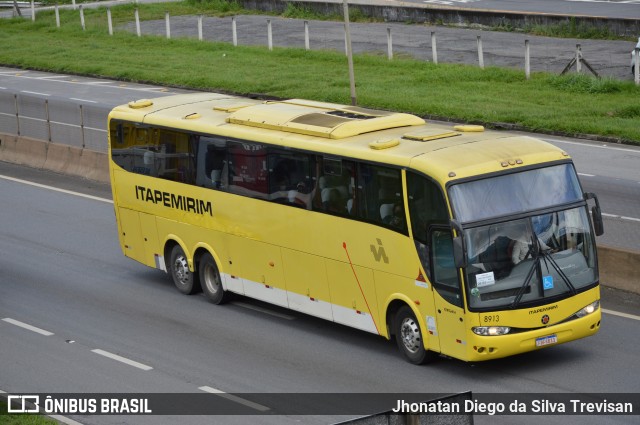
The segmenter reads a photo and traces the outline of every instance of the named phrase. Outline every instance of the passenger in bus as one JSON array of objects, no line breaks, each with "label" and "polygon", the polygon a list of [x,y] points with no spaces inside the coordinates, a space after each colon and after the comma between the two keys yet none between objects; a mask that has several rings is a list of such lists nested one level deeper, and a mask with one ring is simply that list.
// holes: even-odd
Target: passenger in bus
[{"label": "passenger in bus", "polygon": [[[531,236],[528,232],[524,232],[515,239],[515,240],[511,242],[509,249],[511,250],[511,258],[514,265],[516,265],[528,258],[532,258],[534,249],[531,243]],[[538,246],[538,250],[545,251],[556,252],[538,237],[537,236]]]},{"label": "passenger in bus", "polygon": [[390,214],[383,217],[383,223],[398,229],[405,229],[405,217],[404,208],[402,204],[397,201],[393,206],[393,208]]},{"label": "passenger in bus", "polygon": [[308,192],[306,184],[304,182],[300,182],[296,185],[296,189],[293,189],[288,192],[288,199],[289,203],[302,207],[306,209],[310,209],[311,201],[313,194]]},{"label": "passenger in bus", "polygon": [[326,188],[322,190],[322,197],[323,209],[328,212],[344,215],[347,213],[346,202],[340,191],[336,188]]}]

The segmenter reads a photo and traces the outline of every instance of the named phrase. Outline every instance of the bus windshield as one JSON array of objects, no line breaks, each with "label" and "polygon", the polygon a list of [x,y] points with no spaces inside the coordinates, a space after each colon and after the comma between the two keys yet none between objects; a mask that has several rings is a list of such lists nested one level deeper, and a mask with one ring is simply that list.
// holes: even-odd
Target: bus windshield
[{"label": "bus windshield", "polygon": [[582,192],[574,169],[571,164],[562,164],[549,167],[502,175],[454,185],[449,189],[449,193],[456,218],[460,223],[484,220],[492,217],[503,216],[556,206],[582,200]]},{"label": "bus windshield", "polygon": [[572,295],[596,282],[597,278],[594,244],[585,207],[578,207],[512,221],[471,228],[464,231],[467,250],[468,264],[466,271],[469,307],[473,310],[504,308],[515,308],[521,304],[543,304],[552,298]]},{"label": "bus windshield", "polygon": [[[573,166],[568,163],[481,179],[452,186],[449,192],[457,220],[471,225],[464,230],[467,255],[466,281],[469,307],[473,310],[515,308],[522,304],[532,305],[546,303],[548,299],[570,296],[597,282],[594,242],[585,206],[575,207],[575,203],[583,200],[581,189]],[[514,221],[499,218],[518,214]],[[555,212],[534,213],[545,209]],[[493,223],[485,225],[490,219]]]}]

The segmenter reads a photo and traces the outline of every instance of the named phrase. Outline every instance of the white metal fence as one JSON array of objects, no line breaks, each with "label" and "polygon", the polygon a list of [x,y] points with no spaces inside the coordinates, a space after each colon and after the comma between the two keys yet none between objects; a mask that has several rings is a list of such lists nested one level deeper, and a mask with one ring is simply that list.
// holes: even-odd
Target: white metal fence
[{"label": "white metal fence", "polygon": [[[635,67],[635,77],[631,72],[630,54],[634,45],[626,41],[556,39],[545,37],[529,36],[517,33],[506,33],[446,27],[427,27],[420,25],[392,24],[352,24],[352,35],[355,52],[384,52],[390,61],[400,53],[436,63],[441,62],[475,64],[482,68],[486,66],[501,66],[522,69],[528,79],[532,71],[561,72],[571,60],[576,59],[573,70],[589,72],[590,67],[582,67],[583,60],[590,65],[596,75],[628,80],[634,78],[636,84],[640,84],[639,66]],[[159,35],[167,38],[184,37],[206,40],[228,42],[235,46],[240,44],[265,45],[271,51],[278,42],[280,46],[320,49],[346,50],[343,23],[327,21],[304,21],[291,19],[250,16],[215,18],[199,16],[185,16],[171,17],[167,11],[163,20],[141,20],[139,9],[135,9],[130,23],[120,28],[114,28],[110,10],[107,6],[104,17],[110,35],[119,29],[141,35]],[[86,29],[83,7],[79,5],[76,11],[79,26]],[[55,5],[56,25],[60,27],[59,8]],[[31,18],[35,19],[38,9],[33,9]]]},{"label": "white metal fence", "polygon": [[0,132],[82,148],[100,152],[107,152],[107,118],[110,108],[106,106],[102,106],[50,96],[45,97],[22,93],[12,93],[8,91],[0,91]]}]

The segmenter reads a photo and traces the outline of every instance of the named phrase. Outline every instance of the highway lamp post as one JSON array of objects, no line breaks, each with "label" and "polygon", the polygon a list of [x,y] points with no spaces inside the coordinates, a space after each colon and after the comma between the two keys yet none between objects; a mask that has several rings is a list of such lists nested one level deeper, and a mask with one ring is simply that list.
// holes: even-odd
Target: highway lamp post
[{"label": "highway lamp post", "polygon": [[530,78],[530,48],[529,39],[525,40],[525,75],[527,80],[531,79]]},{"label": "highway lamp post", "polygon": [[438,63],[437,49],[436,34],[435,32],[431,32],[431,38],[432,58],[432,62],[437,65]]},{"label": "highway lamp post", "polygon": [[267,38],[269,52],[273,50],[272,27],[271,21],[269,18],[267,21]]},{"label": "highway lamp post", "polygon": [[388,56],[388,60],[392,60],[393,58],[392,36],[390,26],[387,29],[387,44]]},{"label": "highway lamp post", "polygon": [[484,66],[483,49],[482,40],[480,35],[478,35],[477,38],[477,47],[478,55],[479,67],[484,70]]},{"label": "highway lamp post", "polygon": [[238,45],[237,28],[235,17],[233,17],[231,18],[232,24],[232,36],[233,46],[235,47]]},{"label": "highway lamp post", "polygon": [[54,7],[55,17],[56,23],[56,27],[59,28],[60,28],[60,19],[59,8],[57,4]]},{"label": "highway lamp post", "polygon": [[636,47],[635,50],[635,54],[634,75],[634,80],[636,85],[640,85],[640,47]]},{"label": "highway lamp post", "polygon": [[309,25],[308,21],[305,20],[304,22],[304,26],[305,46],[305,50],[310,50],[309,31]]},{"label": "highway lamp post", "polygon": [[80,4],[79,9],[80,18],[81,26],[83,31],[86,29],[85,22],[84,12],[82,4],[81,6]]},{"label": "highway lamp post", "polygon": [[135,18],[136,32],[138,37],[142,36],[141,35],[140,23],[139,12],[138,8],[135,8],[134,12]]},{"label": "highway lamp post", "polygon": [[203,15],[201,14],[199,15],[198,16],[198,23],[197,21],[198,29],[198,37],[199,41],[202,41],[203,39]]},{"label": "highway lamp post", "polygon": [[354,107],[357,103],[354,72],[350,32],[349,19],[348,0],[343,0],[343,10],[345,25],[345,39],[349,71],[351,103]]},{"label": "highway lamp post", "polygon": [[168,11],[166,11],[165,14],[165,22],[166,34],[166,38],[169,39],[171,38],[170,19],[170,15]]},{"label": "highway lamp post", "polygon": [[30,4],[31,12],[31,18],[35,23],[36,16],[34,0],[31,0]]},{"label": "highway lamp post", "polygon": [[113,28],[112,17],[110,8],[107,8],[108,29],[108,32],[111,37],[113,34]]}]

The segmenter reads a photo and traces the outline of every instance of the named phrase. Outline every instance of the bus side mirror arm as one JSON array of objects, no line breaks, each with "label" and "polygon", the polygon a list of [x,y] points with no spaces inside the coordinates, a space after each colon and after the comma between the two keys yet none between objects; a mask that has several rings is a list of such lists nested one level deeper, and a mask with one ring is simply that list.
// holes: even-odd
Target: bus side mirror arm
[{"label": "bus side mirror arm", "polygon": [[591,209],[591,215],[594,229],[596,236],[600,236],[604,234],[604,227],[602,215],[600,206],[598,198],[596,194],[589,192],[583,195],[585,200],[594,199],[596,205]]},{"label": "bus side mirror arm", "polygon": [[457,236],[453,237],[452,241],[453,245],[453,249],[454,263],[456,268],[463,268],[467,266],[467,258],[464,240],[462,228],[458,222],[454,220],[450,220],[450,224],[452,228],[456,231]]}]

